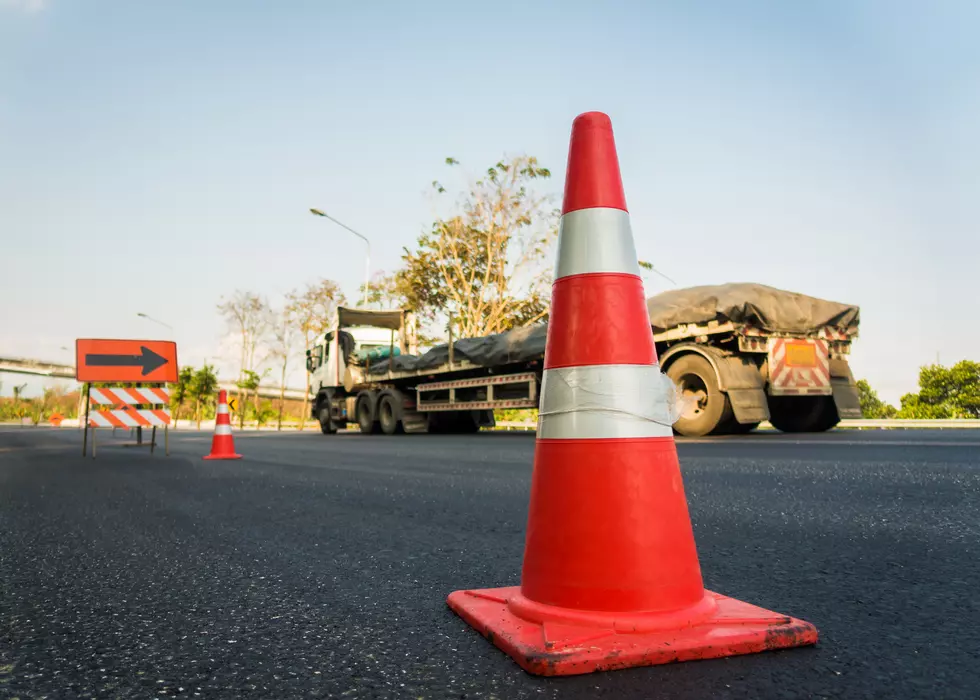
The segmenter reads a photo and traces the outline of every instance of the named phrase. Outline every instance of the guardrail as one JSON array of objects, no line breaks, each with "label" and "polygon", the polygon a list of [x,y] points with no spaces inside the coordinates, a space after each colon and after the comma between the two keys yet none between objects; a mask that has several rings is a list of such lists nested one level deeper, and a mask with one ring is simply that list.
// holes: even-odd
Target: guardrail
[{"label": "guardrail", "polygon": [[[838,422],[837,428],[844,429],[980,429],[980,419],[866,419],[851,419]],[[537,422],[497,421],[496,426],[502,429],[531,431],[536,430]],[[766,430],[774,429],[768,421],[760,424],[759,429]]]}]

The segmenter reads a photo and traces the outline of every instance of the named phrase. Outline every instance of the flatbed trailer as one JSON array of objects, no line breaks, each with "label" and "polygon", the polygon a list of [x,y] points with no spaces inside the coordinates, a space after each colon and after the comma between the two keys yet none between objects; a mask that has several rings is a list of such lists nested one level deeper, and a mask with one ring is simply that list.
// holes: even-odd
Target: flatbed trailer
[{"label": "flatbed trailer", "polygon": [[[748,433],[766,419],[785,432],[813,432],[829,430],[843,418],[860,417],[857,389],[848,364],[851,343],[857,333],[857,308],[754,285],[729,285],[677,291],[693,300],[691,313],[681,307],[680,316],[699,320],[662,327],[664,313],[656,306],[675,293],[650,298],[652,327],[661,369],[678,387],[678,402],[684,407],[673,429],[683,435]],[[471,432],[494,425],[493,410],[538,407],[542,377],[547,324],[476,339],[452,339],[420,356],[406,354],[405,312],[340,308],[336,330],[327,333],[308,355],[307,365],[315,378],[316,395],[311,401],[311,412],[327,435],[352,422],[364,433],[431,432]],[[771,321],[788,299],[810,305],[810,317],[832,321],[782,329]],[[776,298],[767,315],[763,304],[746,303],[741,313],[728,299]],[[717,300],[721,312],[711,314],[703,299]],[[667,319],[678,317],[674,306],[668,306]],[[388,334],[387,348],[377,333],[378,329]],[[369,328],[375,335],[365,338]]]}]

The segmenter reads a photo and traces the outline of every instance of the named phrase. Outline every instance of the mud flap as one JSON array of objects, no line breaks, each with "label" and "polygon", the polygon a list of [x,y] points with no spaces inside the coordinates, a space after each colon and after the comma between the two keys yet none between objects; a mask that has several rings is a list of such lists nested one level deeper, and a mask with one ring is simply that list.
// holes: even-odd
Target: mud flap
[{"label": "mud flap", "polygon": [[478,425],[482,428],[493,428],[496,426],[494,410],[481,410],[479,412]]},{"label": "mud flap", "polygon": [[716,361],[722,390],[728,394],[735,418],[741,424],[759,423],[770,419],[764,379],[757,365],[745,356],[735,355],[723,355],[716,353]]},{"label": "mud flap", "polygon": [[833,393],[833,397],[840,419],[859,419],[863,417],[861,411],[859,393],[847,360],[832,358],[830,362],[831,385]]},{"label": "mud flap", "polygon": [[740,423],[745,424],[759,423],[769,419],[769,412],[766,394],[763,389],[757,388],[755,389],[731,389],[727,391],[736,420]]}]

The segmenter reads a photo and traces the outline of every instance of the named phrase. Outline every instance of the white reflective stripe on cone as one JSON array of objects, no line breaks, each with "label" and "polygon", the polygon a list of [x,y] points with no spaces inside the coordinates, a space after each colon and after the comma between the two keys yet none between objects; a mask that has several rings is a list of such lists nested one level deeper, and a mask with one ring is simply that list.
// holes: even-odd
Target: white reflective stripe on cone
[{"label": "white reflective stripe on cone", "polygon": [[215,435],[223,436],[232,434],[232,430],[230,425],[217,424],[215,428]]},{"label": "white reflective stripe on cone", "polygon": [[590,208],[567,213],[562,217],[559,230],[558,253],[555,271],[555,279],[573,275],[591,273],[621,273],[639,276],[640,272],[628,212],[613,208]]},{"label": "white reflective stripe on cone", "polygon": [[662,374],[658,365],[595,365],[590,366],[548,369],[543,372],[537,437],[545,439],[660,438],[672,436],[672,425],[680,415],[676,389],[670,378]]},{"label": "white reflective stripe on cone", "polygon": [[220,415],[229,414],[229,410],[227,405],[225,404],[219,404],[217,408],[217,414]]}]

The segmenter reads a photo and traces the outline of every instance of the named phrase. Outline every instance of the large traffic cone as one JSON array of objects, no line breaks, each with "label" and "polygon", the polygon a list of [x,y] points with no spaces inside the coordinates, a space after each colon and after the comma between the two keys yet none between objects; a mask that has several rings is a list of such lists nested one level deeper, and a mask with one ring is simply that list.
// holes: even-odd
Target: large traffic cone
[{"label": "large traffic cone", "polygon": [[219,390],[218,404],[217,408],[215,430],[212,441],[211,452],[202,458],[207,460],[224,459],[241,459],[242,455],[235,453],[233,437],[227,400],[227,391]]},{"label": "large traffic cone", "polygon": [[605,114],[593,112],[576,117],[572,129],[546,350],[521,586],[453,592],[448,598],[449,607],[529,672],[542,675],[562,675],[741,654],[817,643],[817,630],[809,623],[745,603],[704,589],[672,432],[674,390],[659,368],[623,190],[611,123]]}]

